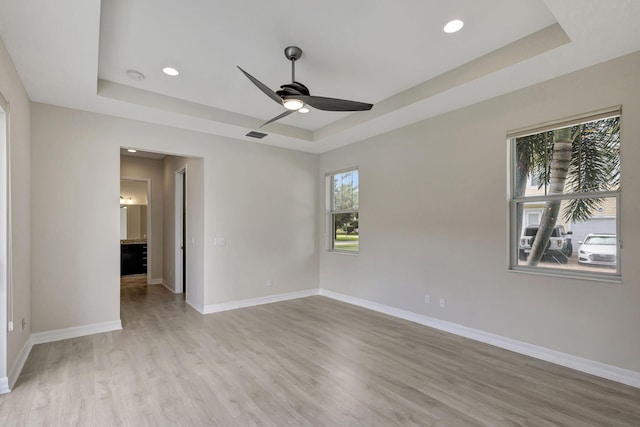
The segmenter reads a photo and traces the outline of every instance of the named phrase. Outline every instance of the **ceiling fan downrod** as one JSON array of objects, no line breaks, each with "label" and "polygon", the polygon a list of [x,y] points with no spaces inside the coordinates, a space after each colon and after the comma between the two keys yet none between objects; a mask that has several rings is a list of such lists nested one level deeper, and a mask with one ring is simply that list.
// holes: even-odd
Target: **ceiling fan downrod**
[{"label": "ceiling fan downrod", "polygon": [[302,49],[296,46],[290,46],[286,48],[285,48],[284,52],[287,59],[291,61],[292,67],[292,79],[291,77],[292,83],[295,82],[295,61],[301,57],[302,53]]}]

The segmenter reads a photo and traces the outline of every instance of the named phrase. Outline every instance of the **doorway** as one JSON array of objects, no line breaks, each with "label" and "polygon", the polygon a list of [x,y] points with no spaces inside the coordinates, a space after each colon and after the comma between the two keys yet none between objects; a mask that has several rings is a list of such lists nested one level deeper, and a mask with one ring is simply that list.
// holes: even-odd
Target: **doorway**
[{"label": "doorway", "polygon": [[175,243],[176,247],[175,254],[175,270],[176,274],[175,289],[174,293],[182,293],[185,300],[187,293],[187,267],[186,269],[187,251],[186,239],[187,233],[187,215],[186,211],[187,207],[187,174],[186,167],[175,171]]},{"label": "doorway", "polygon": [[121,256],[121,284],[147,284],[151,279],[152,264],[151,251],[151,202],[150,179],[141,179],[122,177],[120,183],[120,219],[121,223],[120,230]]}]

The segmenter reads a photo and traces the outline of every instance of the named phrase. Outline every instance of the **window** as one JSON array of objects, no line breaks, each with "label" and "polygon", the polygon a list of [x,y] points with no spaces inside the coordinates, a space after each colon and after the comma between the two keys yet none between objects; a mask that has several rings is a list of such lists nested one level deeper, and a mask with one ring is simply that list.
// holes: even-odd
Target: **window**
[{"label": "window", "polygon": [[328,222],[331,226],[331,239],[329,249],[335,251],[357,253],[359,250],[359,225],[358,221],[359,189],[359,179],[358,168],[331,174],[327,176],[328,216]]},{"label": "window", "polygon": [[620,172],[620,106],[586,115],[509,133],[511,155],[510,210],[511,269],[524,271],[547,272],[561,275],[619,280],[620,274],[619,252]]},{"label": "window", "polygon": [[541,210],[535,210],[537,211],[533,211],[527,212],[526,216],[526,220],[524,226],[532,225],[536,225],[540,222]]}]

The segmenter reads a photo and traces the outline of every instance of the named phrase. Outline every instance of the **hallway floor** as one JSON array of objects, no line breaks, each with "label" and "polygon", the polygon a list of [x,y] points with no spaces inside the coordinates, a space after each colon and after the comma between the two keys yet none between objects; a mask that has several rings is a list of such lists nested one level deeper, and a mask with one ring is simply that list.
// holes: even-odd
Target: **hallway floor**
[{"label": "hallway floor", "polygon": [[120,280],[121,284],[121,286],[133,286],[146,285],[147,283],[147,276],[145,275],[133,275],[129,276],[121,276]]}]

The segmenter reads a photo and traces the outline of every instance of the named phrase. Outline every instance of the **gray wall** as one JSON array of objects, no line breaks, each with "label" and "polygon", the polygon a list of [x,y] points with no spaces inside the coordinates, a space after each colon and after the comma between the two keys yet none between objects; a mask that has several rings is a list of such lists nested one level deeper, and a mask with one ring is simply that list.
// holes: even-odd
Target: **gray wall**
[{"label": "gray wall", "polygon": [[[417,313],[577,356],[640,372],[640,302],[640,247],[634,243],[640,240],[640,119],[640,52],[447,114],[322,155],[319,170],[319,226],[324,228],[324,173],[358,165],[360,172],[360,252],[356,257],[325,252],[324,240],[320,239],[320,287],[329,290]],[[508,272],[507,215],[507,131],[612,106],[623,104],[622,143],[622,231],[625,244],[621,256],[623,283],[619,284]],[[446,298],[446,308],[442,310],[436,302],[441,297]],[[431,294],[432,304],[424,304],[425,293]]]},{"label": "gray wall", "polygon": [[[191,203],[188,234],[189,248],[188,274],[193,291],[187,301],[201,311],[206,305],[315,288],[318,286],[316,231],[316,194],[317,156],[258,144],[42,104],[32,104],[33,172],[32,176],[33,232],[37,238],[32,259],[34,331],[38,332],[119,320],[119,225],[120,145],[145,150],[201,159],[191,164],[188,199]],[[68,206],[85,205],[81,219],[70,215]],[[227,246],[213,246],[214,237],[226,237]],[[267,279],[273,279],[274,287],[266,287]]]}]

